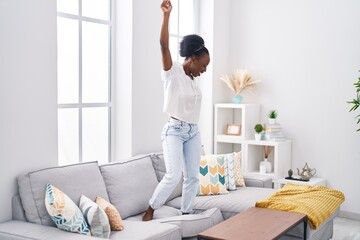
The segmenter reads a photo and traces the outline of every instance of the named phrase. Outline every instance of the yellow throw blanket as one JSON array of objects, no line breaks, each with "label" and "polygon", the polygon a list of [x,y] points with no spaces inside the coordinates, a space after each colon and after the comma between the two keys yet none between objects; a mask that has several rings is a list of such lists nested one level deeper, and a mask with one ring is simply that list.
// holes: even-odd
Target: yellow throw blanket
[{"label": "yellow throw blanket", "polygon": [[256,202],[256,207],[268,208],[278,210],[299,213],[307,215],[309,225],[312,229],[316,229],[322,223],[331,215],[332,215],[345,199],[344,194],[340,191],[322,186],[310,186],[287,183],[284,187],[263,201]]}]

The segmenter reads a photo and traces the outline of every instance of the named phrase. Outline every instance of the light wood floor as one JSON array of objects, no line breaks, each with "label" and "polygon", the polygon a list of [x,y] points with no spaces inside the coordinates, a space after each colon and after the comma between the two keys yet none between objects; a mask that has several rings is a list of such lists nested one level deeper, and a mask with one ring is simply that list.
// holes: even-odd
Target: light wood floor
[{"label": "light wood floor", "polygon": [[334,231],[332,240],[360,240],[360,221],[358,221],[350,219],[338,217],[337,216],[334,220]]}]

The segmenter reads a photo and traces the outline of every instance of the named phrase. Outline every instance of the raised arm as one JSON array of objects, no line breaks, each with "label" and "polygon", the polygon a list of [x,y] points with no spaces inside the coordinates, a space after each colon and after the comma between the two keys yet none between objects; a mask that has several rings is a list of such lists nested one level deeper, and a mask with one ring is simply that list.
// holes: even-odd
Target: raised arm
[{"label": "raised arm", "polygon": [[161,28],[160,37],[161,55],[162,53],[163,70],[165,70],[166,71],[170,69],[172,65],[172,60],[170,51],[169,46],[169,29],[168,31],[169,25],[169,20],[172,7],[170,0],[163,0],[162,5],[161,3],[161,8],[163,12],[163,20]]}]

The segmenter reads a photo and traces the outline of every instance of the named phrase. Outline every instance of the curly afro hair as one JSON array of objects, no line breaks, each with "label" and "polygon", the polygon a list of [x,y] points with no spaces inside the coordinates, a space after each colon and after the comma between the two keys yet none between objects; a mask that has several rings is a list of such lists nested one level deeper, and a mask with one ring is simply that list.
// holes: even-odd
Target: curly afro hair
[{"label": "curly afro hair", "polygon": [[181,57],[185,57],[186,59],[194,55],[197,57],[199,57],[209,53],[208,49],[205,47],[203,38],[195,34],[191,34],[193,35],[185,35],[180,43],[180,55]]}]

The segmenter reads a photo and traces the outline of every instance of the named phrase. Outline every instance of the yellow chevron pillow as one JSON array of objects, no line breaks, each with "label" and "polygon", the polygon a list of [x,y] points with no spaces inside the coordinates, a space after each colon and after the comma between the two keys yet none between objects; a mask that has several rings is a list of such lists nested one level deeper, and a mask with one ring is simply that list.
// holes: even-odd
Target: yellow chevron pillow
[{"label": "yellow chevron pillow", "polygon": [[224,157],[220,158],[215,155],[208,155],[206,156],[202,156],[200,162],[199,184],[198,195],[210,195],[227,194],[228,192],[226,186],[226,180],[225,169],[227,164]]}]

